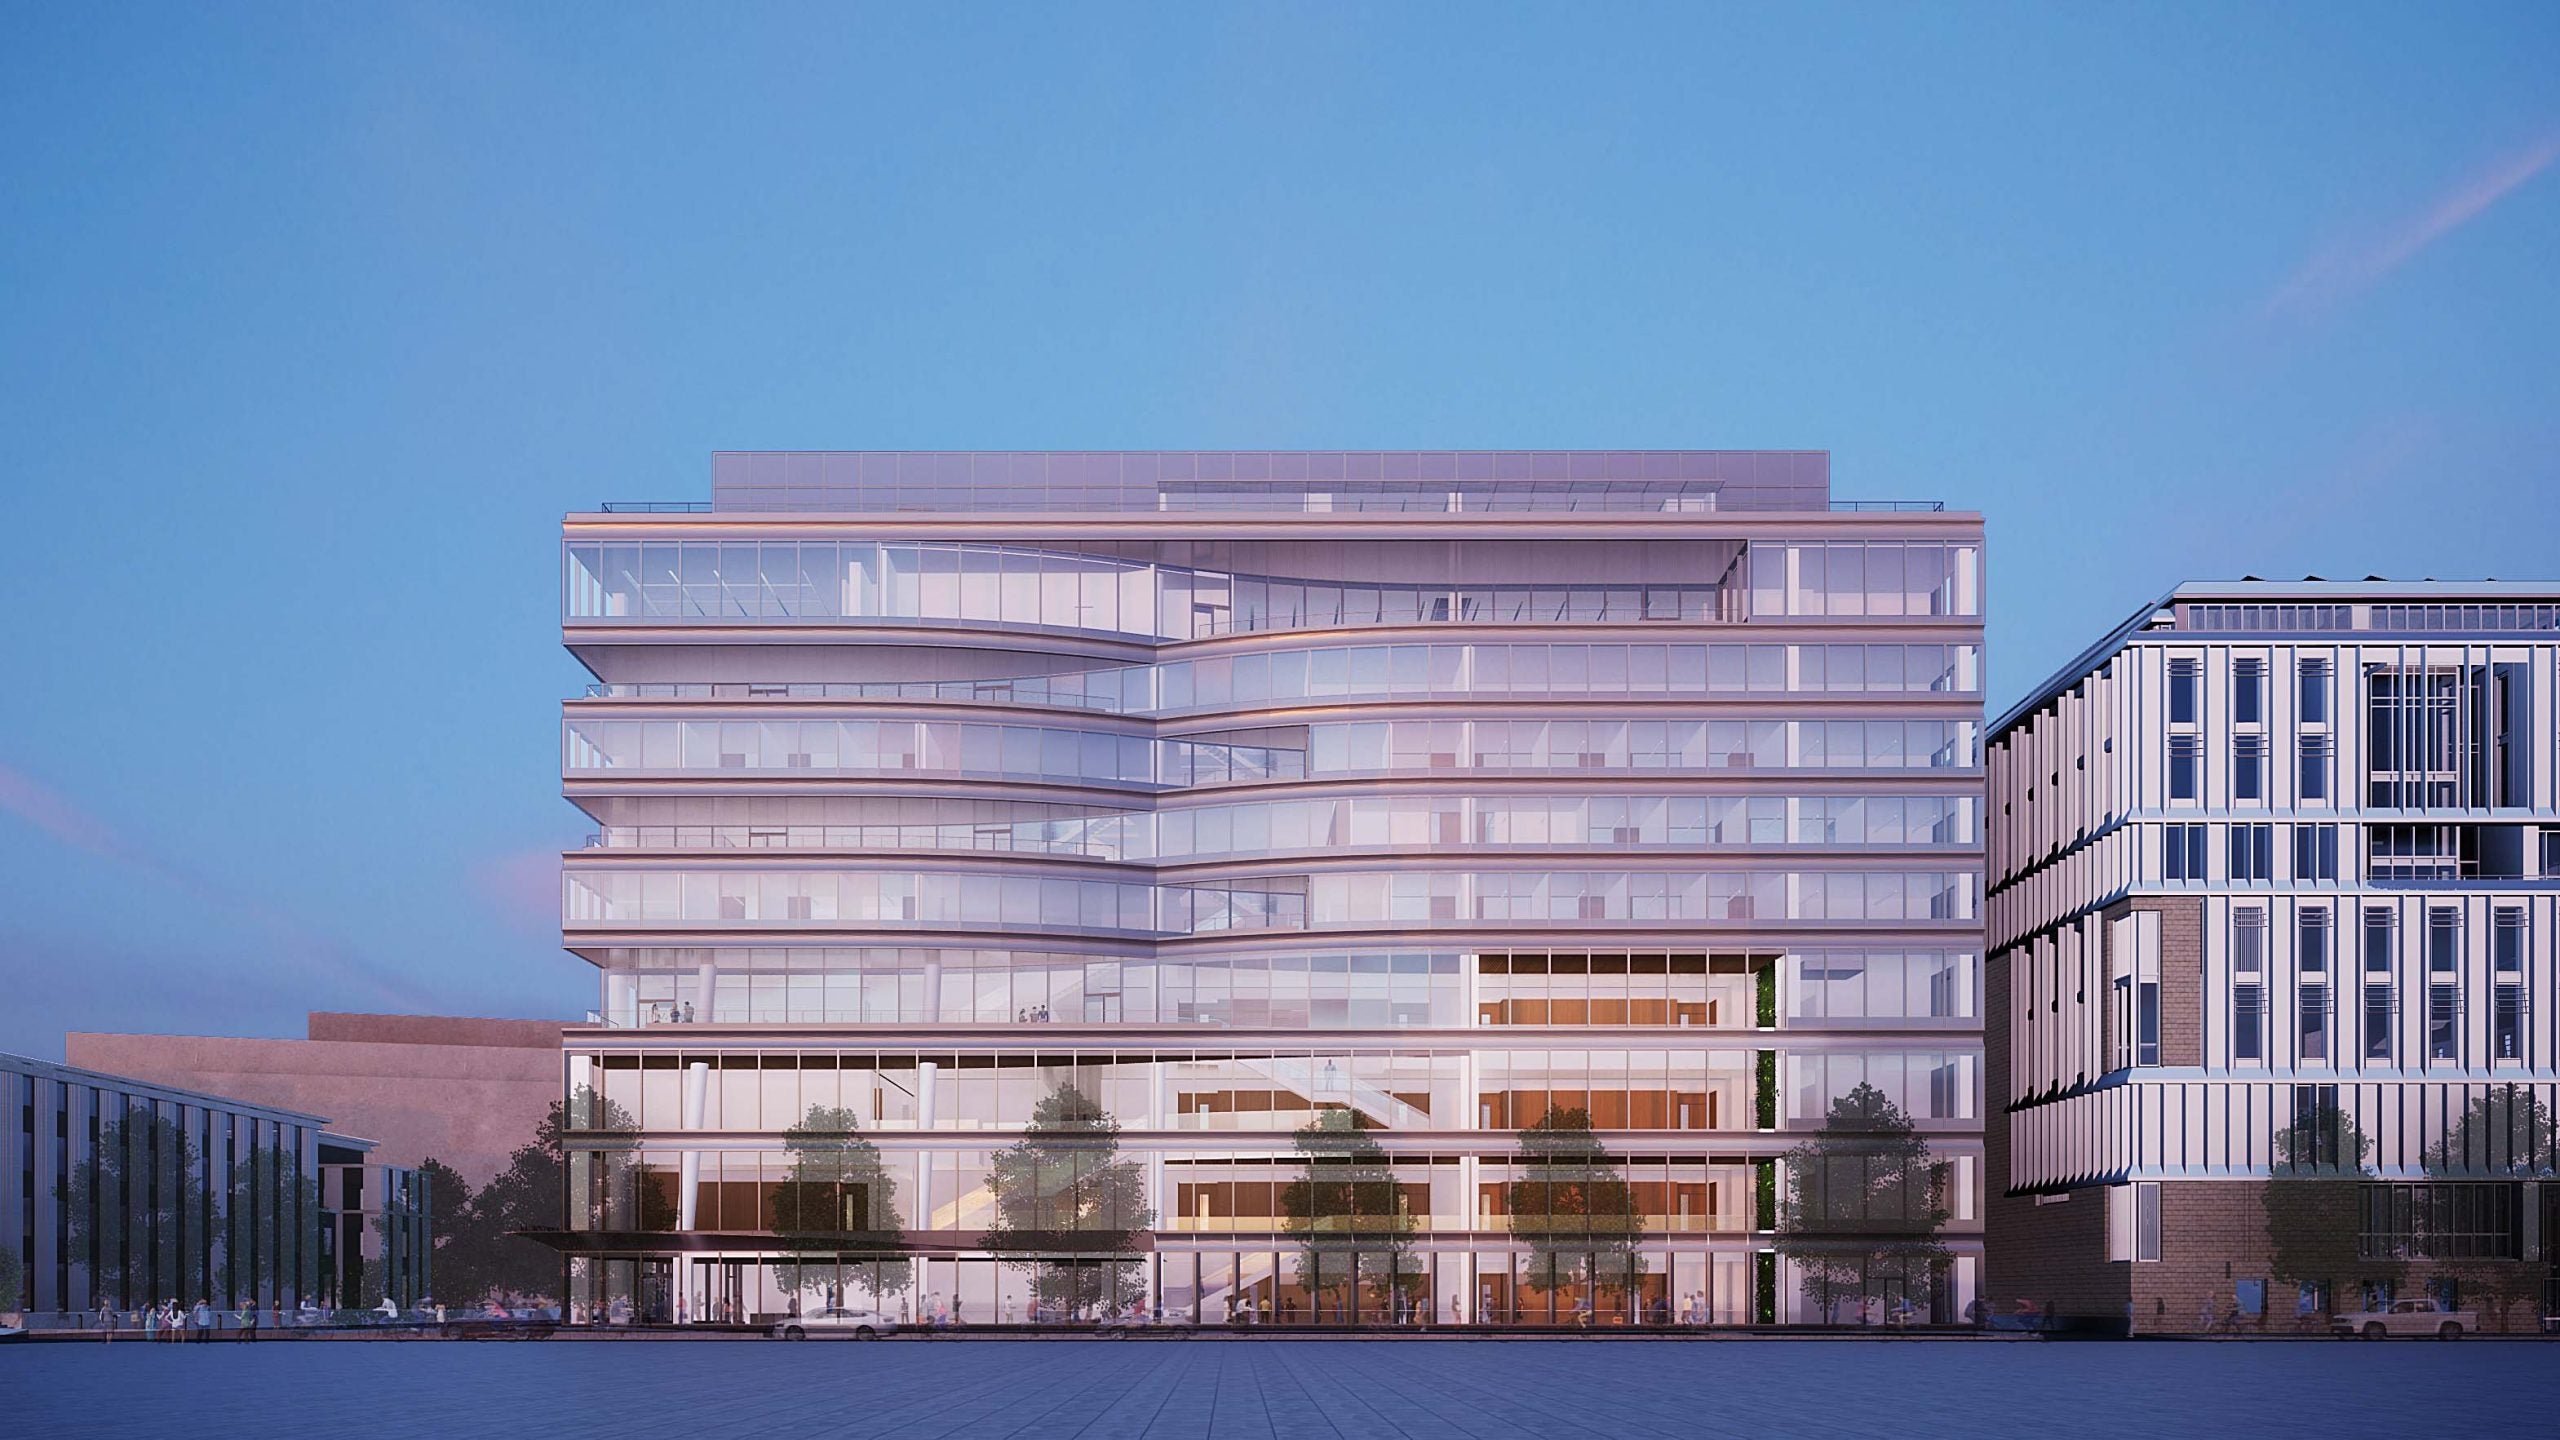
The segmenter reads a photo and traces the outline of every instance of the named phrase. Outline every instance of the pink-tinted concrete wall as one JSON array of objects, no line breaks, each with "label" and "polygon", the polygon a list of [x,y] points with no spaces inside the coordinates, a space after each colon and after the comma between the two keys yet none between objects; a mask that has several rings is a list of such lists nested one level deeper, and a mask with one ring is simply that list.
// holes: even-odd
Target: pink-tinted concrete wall
[{"label": "pink-tinted concrete wall", "polygon": [[332,1130],[379,1141],[373,1161],[411,1167],[430,1157],[444,1162],[476,1186],[502,1170],[514,1149],[528,1142],[561,1090],[560,1025],[556,1022],[320,1014],[310,1019],[311,1040],[75,1033],[66,1036],[67,1064],[328,1117]]}]

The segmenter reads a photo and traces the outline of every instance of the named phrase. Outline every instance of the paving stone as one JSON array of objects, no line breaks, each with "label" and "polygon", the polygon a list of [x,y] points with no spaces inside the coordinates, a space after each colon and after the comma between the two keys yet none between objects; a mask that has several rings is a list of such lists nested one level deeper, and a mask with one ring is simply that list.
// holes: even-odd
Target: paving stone
[{"label": "paving stone", "polygon": [[898,1340],[874,1344],[680,1341],[510,1343],[29,1344],[0,1348],[0,1434],[18,1440],[100,1436],[355,1435],[381,1440],[477,1433],[614,1436],[616,1440],[857,1436],[896,1440],[1157,1440],[1523,1440],[1976,1435],[2021,1427],[2066,1429],[2076,1440],[2223,1433],[2278,1435],[2549,1434],[2560,1408],[2560,1351],[2541,1341],[2234,1343],[1699,1342],[1267,1340],[1141,1341]]}]

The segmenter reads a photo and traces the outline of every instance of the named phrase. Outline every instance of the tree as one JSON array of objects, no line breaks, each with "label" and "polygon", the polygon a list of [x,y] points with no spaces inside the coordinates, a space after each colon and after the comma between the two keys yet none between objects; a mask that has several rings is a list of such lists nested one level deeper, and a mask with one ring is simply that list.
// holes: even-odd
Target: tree
[{"label": "tree", "polygon": [[1834,1101],[1820,1131],[1788,1152],[1776,1250],[1797,1265],[1807,1298],[1827,1320],[1840,1301],[1903,1298],[1926,1300],[1950,1254],[1937,1235],[1947,1216],[1943,1180],[1909,1118],[1877,1087],[1863,1083]]},{"label": "tree", "polygon": [[1119,1125],[1096,1101],[1063,1084],[1041,1100],[1020,1141],[995,1155],[988,1181],[996,1209],[985,1241],[1009,1266],[1030,1275],[1035,1296],[1047,1307],[1082,1317],[1098,1304],[1116,1304],[1139,1290],[1141,1240],[1154,1224],[1141,1169],[1118,1155]]},{"label": "tree", "polygon": [[[314,1295],[319,1282],[317,1237],[321,1197],[317,1174],[305,1169],[295,1153],[268,1147],[235,1168],[225,1213],[226,1243],[243,1289]],[[299,1275],[287,1265],[287,1252],[300,1257]]]},{"label": "tree", "polygon": [[[2430,1180],[2466,1180],[2506,1182],[2510,1234],[2521,1234],[2525,1219],[2519,1210],[2535,1197],[2533,1190],[2517,1182],[2560,1177],[2560,1157],[2554,1157],[2560,1138],[2551,1113],[2529,1086],[2497,1085],[2475,1096],[2439,1140],[2422,1152],[2421,1165]],[[2517,1304],[2539,1306],[2544,1298],[2544,1267],[2525,1264],[2520,1255],[2486,1259],[2467,1271],[2475,1290],[2469,1307],[2496,1318],[2496,1327],[2504,1331]]]},{"label": "tree", "polygon": [[131,1109],[101,1125],[94,1165],[76,1166],[56,1190],[68,1213],[68,1253],[97,1256],[90,1275],[94,1292],[121,1296],[119,1304],[154,1303],[172,1296],[149,1292],[181,1284],[180,1253],[202,1254],[204,1199],[197,1153],[182,1128],[167,1117],[146,1109]]},{"label": "tree", "polygon": [[1299,1244],[1299,1283],[1313,1295],[1333,1294],[1336,1313],[1351,1314],[1363,1264],[1387,1292],[1400,1297],[1412,1276],[1414,1218],[1405,1204],[1386,1153],[1364,1128],[1356,1110],[1329,1110],[1295,1131],[1295,1144],[1302,1161],[1301,1175],[1283,1188],[1280,1198],[1286,1232]]},{"label": "tree", "polygon": [[1643,1237],[1641,1209],[1621,1170],[1599,1144],[1586,1110],[1552,1108],[1535,1124],[1518,1132],[1517,1174],[1505,1191],[1510,1233],[1529,1250],[1531,1272],[1548,1292],[1568,1283],[1589,1281],[1596,1301],[1601,1293],[1631,1291],[1635,1283],[1638,1250]]},{"label": "tree", "polygon": [[15,1314],[20,1308],[22,1279],[20,1257],[15,1246],[0,1246],[0,1315]]},{"label": "tree", "polygon": [[859,1133],[857,1116],[850,1109],[814,1106],[783,1136],[793,1164],[789,1178],[773,1189],[766,1216],[785,1258],[772,1267],[777,1285],[792,1292],[842,1285],[843,1266],[849,1259],[861,1265],[874,1294],[903,1292],[912,1280],[896,1183],[888,1173],[875,1146]]},{"label": "tree", "polygon": [[[2373,1173],[2364,1161],[2371,1144],[2333,1105],[2299,1113],[2295,1123],[2275,1133],[2272,1174],[2261,1195],[2269,1241],[2270,1273],[2280,1283],[2326,1290],[2331,1311],[2365,1284],[2395,1282],[2402,1267],[2396,1256],[2361,1254],[2362,1205],[2366,1181]],[[2342,1285],[2351,1287],[2343,1296],[2333,1288]]]},{"label": "tree", "polygon": [[[471,1232],[485,1236],[485,1296],[558,1300],[561,1269],[560,1252],[527,1236],[560,1231],[569,1212],[567,1138],[572,1132],[570,1107],[554,1100],[532,1138],[512,1154],[509,1165],[472,1199]],[[634,1159],[626,1149],[598,1152],[598,1190],[579,1196],[589,1228],[600,1227],[611,1214],[606,1198],[635,1179]],[[576,1095],[575,1111],[590,1123],[574,1127],[576,1133],[636,1134],[637,1123],[624,1108],[582,1085]],[[665,1200],[651,1187],[639,1187],[643,1221],[663,1221],[657,1228],[673,1227]]]},{"label": "tree", "polygon": [[419,1167],[420,1178],[428,1188],[427,1221],[430,1283],[436,1296],[449,1306],[475,1306],[489,1295],[495,1244],[500,1237],[481,1222],[473,1190],[454,1169],[430,1156]]}]

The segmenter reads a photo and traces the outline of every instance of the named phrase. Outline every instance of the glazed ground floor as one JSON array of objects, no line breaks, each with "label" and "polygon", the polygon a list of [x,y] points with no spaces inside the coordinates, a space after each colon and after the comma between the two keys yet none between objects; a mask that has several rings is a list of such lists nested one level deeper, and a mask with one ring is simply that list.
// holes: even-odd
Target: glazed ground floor
[{"label": "glazed ground floor", "polygon": [[[576,1254],[564,1263],[572,1319],[654,1323],[768,1323],[826,1306],[874,1310],[905,1323],[1032,1324],[1138,1313],[1175,1325],[1592,1326],[1885,1322],[1956,1323],[1976,1298],[1981,1262],[1979,1242],[1950,1241],[1951,1259],[1924,1294],[1888,1287],[1867,1302],[1841,1301],[1819,1314],[1791,1264],[1771,1250],[1742,1246],[1643,1251],[1629,1274],[1606,1257],[1547,1256],[1502,1244],[1327,1254],[1313,1285],[1303,1250],[1266,1239],[1202,1246],[1187,1236],[1183,1248],[1148,1251],[1104,1263],[1007,1260],[985,1252],[882,1257],[777,1255],[749,1250]],[[1061,1273],[1080,1268],[1084,1279],[1061,1283]]]}]

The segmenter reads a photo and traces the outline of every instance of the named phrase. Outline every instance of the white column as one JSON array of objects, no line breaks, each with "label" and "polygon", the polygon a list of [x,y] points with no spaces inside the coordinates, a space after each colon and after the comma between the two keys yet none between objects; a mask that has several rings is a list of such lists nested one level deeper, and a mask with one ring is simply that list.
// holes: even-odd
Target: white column
[{"label": "white column", "polygon": [[636,1028],[638,1024],[638,1009],[636,975],[627,971],[608,971],[605,976],[606,986],[605,1018],[608,1025],[627,1028]]},{"label": "white column", "polygon": [[707,1023],[716,1020],[714,1007],[718,966],[707,959],[698,966],[696,980],[697,1002],[696,1020]]},{"label": "white column", "polygon": [[[688,1066],[682,1103],[682,1127],[687,1130],[701,1130],[704,1126],[709,1067],[708,1061],[694,1061]],[[679,1230],[690,1231],[696,1227],[697,1195],[700,1179],[701,1151],[689,1147],[680,1152]]]}]

